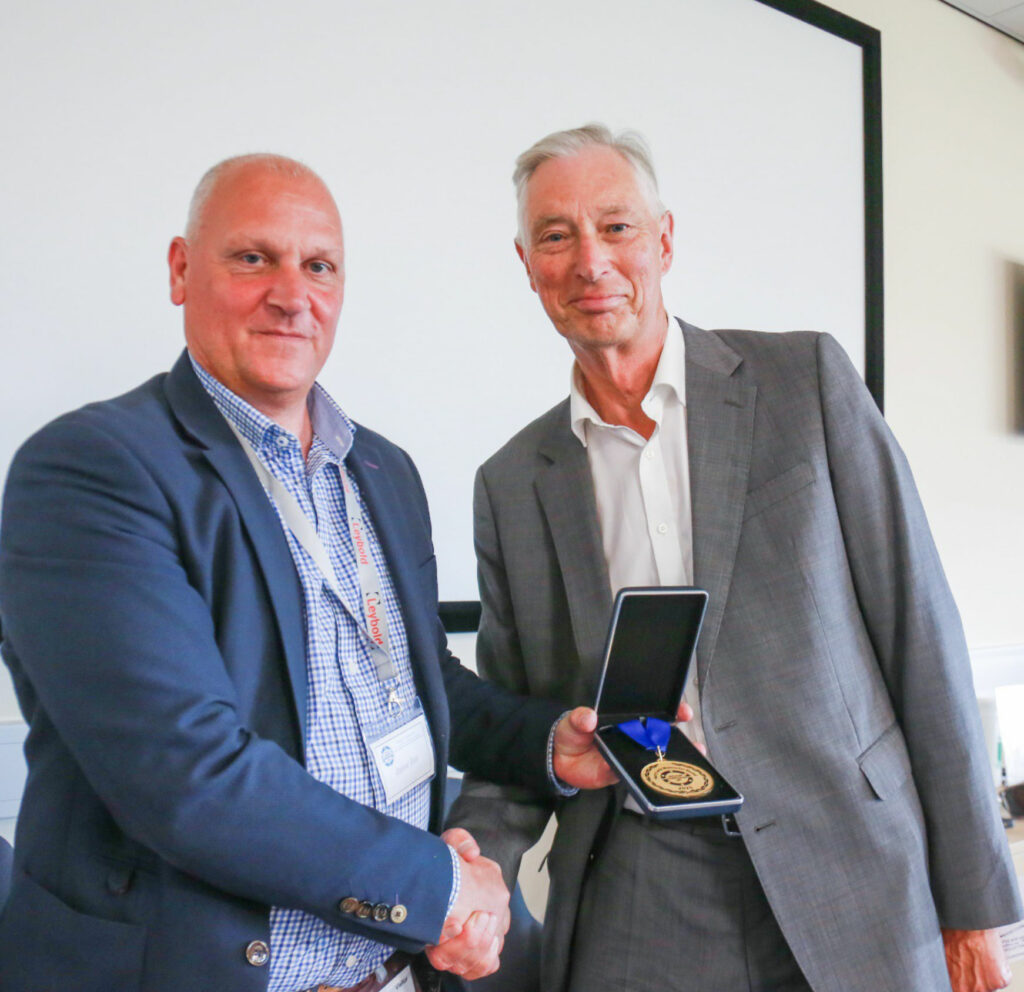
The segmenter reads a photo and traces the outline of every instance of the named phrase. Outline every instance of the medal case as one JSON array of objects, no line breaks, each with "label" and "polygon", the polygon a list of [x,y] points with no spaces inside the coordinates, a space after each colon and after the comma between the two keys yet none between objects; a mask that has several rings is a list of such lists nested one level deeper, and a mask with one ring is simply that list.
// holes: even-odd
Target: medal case
[{"label": "medal case", "polygon": [[[644,768],[659,761],[656,750],[649,750],[618,728],[623,722],[654,717],[672,725],[683,691],[703,620],[708,597],[706,591],[690,587],[622,588],[616,596],[606,643],[603,667],[595,704],[598,715],[597,745],[645,814],[657,820],[722,815],[738,811],[744,800],[680,730],[672,726],[662,760],[685,766],[657,769],[674,795],[657,790],[644,779]],[[678,795],[680,791],[698,792],[709,774],[714,782],[704,795]]]}]

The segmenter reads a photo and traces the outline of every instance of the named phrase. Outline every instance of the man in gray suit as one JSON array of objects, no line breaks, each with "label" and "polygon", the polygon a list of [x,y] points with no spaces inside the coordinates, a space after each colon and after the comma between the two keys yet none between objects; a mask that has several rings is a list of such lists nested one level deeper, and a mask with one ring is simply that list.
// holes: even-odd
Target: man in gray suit
[{"label": "man in gray suit", "polygon": [[[844,351],[825,334],[704,331],[668,316],[659,285],[673,258],[673,218],[661,203],[644,143],[594,125],[548,136],[519,157],[516,173],[520,224],[516,248],[545,310],[576,356],[570,397],[521,431],[481,468],[475,484],[475,526],[483,616],[477,645],[480,671],[511,688],[571,704],[593,701],[613,593],[622,586],[696,584],[711,596],[687,697],[697,713],[687,729],[746,800],[733,825],[715,818],[653,823],[631,810],[621,786],[558,802],[541,980],[545,991],[797,992],[926,992],[1001,988],[1009,976],[994,927],[1017,920],[1022,911],[984,753],[963,632],[906,461]],[[512,876],[553,810],[549,801],[470,781],[453,815]]]}]

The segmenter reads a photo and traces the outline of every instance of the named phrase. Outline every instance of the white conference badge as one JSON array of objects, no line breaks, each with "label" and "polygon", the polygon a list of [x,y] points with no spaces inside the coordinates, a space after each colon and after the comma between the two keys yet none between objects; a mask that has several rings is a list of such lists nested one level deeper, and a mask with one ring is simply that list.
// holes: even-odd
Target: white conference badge
[{"label": "white conference badge", "polygon": [[392,723],[376,733],[368,730],[366,734],[367,743],[373,757],[389,805],[416,786],[431,779],[435,771],[435,754],[425,715],[420,702],[417,698],[412,709],[414,714],[409,719],[403,713],[403,722],[396,726]]},{"label": "white conference badge", "polygon": [[411,966],[407,966],[394,977],[394,978],[381,988],[380,992],[414,992],[415,988]]}]

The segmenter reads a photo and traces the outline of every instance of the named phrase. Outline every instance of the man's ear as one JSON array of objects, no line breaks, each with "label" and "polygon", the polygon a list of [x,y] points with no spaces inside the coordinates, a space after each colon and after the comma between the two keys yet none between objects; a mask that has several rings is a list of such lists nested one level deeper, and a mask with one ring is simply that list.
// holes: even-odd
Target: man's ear
[{"label": "man's ear", "polygon": [[168,259],[170,282],[170,297],[173,304],[181,306],[185,301],[185,277],[187,266],[187,255],[188,249],[187,242],[181,236],[173,238],[168,251]]},{"label": "man's ear", "polygon": [[674,219],[672,213],[666,210],[659,221],[659,230],[661,246],[661,272],[663,276],[669,272],[674,256]]},{"label": "man's ear", "polygon": [[517,237],[514,242],[517,254],[522,262],[527,273],[531,289],[535,292],[537,291],[527,257],[524,248]]}]

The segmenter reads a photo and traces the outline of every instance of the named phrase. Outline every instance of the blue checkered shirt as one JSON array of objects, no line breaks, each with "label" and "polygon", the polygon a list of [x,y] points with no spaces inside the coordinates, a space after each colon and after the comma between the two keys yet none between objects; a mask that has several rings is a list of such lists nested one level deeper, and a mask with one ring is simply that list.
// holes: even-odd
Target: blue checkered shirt
[{"label": "blue checkered shirt", "polygon": [[[361,628],[333,594],[311,558],[281,519],[303,590],[306,634],[308,697],[305,766],[310,775],[353,800],[426,830],[429,820],[430,782],[418,785],[389,805],[362,731],[388,723],[387,696],[393,686],[407,705],[416,695],[403,618],[386,561],[354,478],[348,476],[360,504],[373,560],[380,577],[397,680],[380,683]],[[309,407],[314,432],[312,444],[305,462],[299,440],[214,379],[193,359],[193,368],[220,412],[251,445],[265,466],[286,486],[315,526],[333,564],[344,599],[359,611],[361,602],[358,573],[345,511],[345,495],[339,475],[353,441],[355,426],[318,384],[310,392]],[[295,909],[273,907],[270,916],[270,971],[268,992],[296,992],[323,984],[345,987],[357,984],[394,952],[390,946],[338,930],[317,917]],[[449,909],[457,896],[459,879],[457,857],[452,851],[454,880]]]}]

